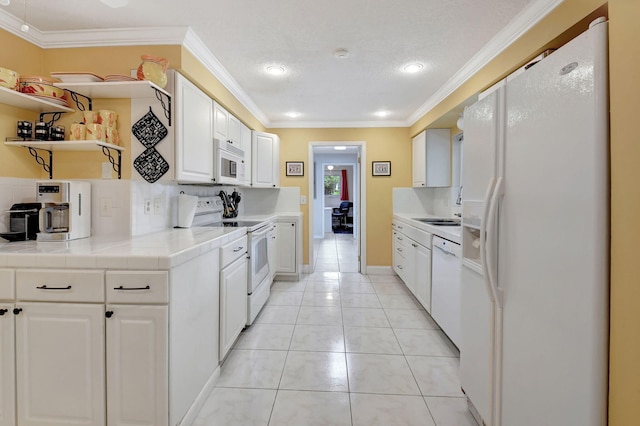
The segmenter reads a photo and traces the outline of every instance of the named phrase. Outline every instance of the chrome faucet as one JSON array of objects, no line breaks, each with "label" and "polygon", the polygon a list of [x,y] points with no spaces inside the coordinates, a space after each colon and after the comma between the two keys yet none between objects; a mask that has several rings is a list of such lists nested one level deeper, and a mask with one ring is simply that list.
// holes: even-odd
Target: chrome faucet
[{"label": "chrome faucet", "polygon": [[456,205],[461,205],[462,203],[462,198],[463,186],[460,186],[456,201]]}]

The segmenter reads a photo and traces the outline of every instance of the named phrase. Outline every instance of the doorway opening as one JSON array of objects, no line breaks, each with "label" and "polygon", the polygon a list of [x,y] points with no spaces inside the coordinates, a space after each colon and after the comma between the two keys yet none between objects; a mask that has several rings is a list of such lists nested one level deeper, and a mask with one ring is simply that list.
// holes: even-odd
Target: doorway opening
[{"label": "doorway opening", "polygon": [[341,272],[357,272],[366,273],[365,236],[363,232],[365,220],[365,208],[364,174],[361,166],[364,162],[364,142],[309,142],[309,162],[312,178],[309,183],[309,263],[309,272],[337,269]]}]

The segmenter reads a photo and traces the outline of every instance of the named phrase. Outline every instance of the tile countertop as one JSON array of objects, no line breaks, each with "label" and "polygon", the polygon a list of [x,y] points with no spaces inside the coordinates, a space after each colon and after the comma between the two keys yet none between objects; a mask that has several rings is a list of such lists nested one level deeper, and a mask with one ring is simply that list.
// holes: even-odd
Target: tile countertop
[{"label": "tile countertop", "polygon": [[230,228],[194,227],[186,229],[170,229],[160,232],[134,237],[93,237],[65,242],[39,242],[35,241],[0,243],[0,267],[31,268],[79,268],[148,270],[169,269],[203,253],[214,249],[246,234],[246,228]]},{"label": "tile countertop", "polygon": [[416,217],[427,218],[432,216],[421,214],[402,214],[394,213],[393,218],[411,226],[438,236],[458,244],[461,244],[461,226],[435,226],[412,219]]}]

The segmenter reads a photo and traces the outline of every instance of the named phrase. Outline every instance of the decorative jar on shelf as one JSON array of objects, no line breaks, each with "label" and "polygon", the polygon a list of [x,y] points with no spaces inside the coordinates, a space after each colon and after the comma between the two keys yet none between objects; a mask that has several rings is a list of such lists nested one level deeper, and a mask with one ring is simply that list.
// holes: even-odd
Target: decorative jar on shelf
[{"label": "decorative jar on shelf", "polygon": [[167,85],[167,80],[166,72],[168,64],[168,60],[165,58],[148,55],[141,55],[142,62],[138,68],[137,73],[137,78],[140,80],[148,80],[163,88]]}]

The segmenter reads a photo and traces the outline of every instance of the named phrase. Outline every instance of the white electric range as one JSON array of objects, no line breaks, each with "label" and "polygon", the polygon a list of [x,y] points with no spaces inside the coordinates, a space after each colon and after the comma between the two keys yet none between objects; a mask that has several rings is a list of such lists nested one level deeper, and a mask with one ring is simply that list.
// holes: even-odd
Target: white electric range
[{"label": "white electric range", "polygon": [[247,227],[249,264],[247,288],[248,298],[247,325],[251,325],[269,297],[272,275],[269,269],[268,235],[270,228],[270,221],[245,220],[236,218],[223,218],[223,201],[218,197],[200,197],[197,203],[196,210],[192,226],[215,227]]}]

